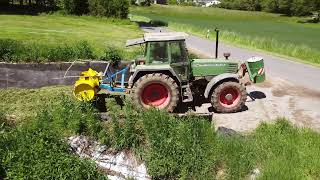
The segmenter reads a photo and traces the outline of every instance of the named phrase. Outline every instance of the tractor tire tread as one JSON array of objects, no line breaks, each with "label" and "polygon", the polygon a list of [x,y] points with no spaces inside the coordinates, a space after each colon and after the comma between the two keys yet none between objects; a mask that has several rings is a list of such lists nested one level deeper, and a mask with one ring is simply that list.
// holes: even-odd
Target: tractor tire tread
[{"label": "tractor tire tread", "polygon": [[139,78],[135,83],[133,87],[132,94],[132,99],[134,104],[136,108],[140,109],[141,108],[149,108],[142,105],[140,97],[145,85],[151,82],[160,82],[165,85],[169,90],[171,95],[171,99],[169,103],[164,109],[165,109],[169,112],[173,112],[177,105],[179,101],[179,93],[178,86],[174,79],[167,75],[160,73],[153,73],[151,74],[147,74]]},{"label": "tractor tire tread", "polygon": [[[211,103],[213,107],[217,112],[222,113],[232,113],[240,111],[244,106],[247,98],[247,92],[245,86],[237,82],[229,81],[225,82],[224,82],[216,87],[213,91],[211,97]],[[236,88],[239,89],[240,93],[240,98],[239,103],[235,106],[231,108],[227,108],[223,107],[220,103],[220,94],[221,90],[228,86],[231,86]]]}]

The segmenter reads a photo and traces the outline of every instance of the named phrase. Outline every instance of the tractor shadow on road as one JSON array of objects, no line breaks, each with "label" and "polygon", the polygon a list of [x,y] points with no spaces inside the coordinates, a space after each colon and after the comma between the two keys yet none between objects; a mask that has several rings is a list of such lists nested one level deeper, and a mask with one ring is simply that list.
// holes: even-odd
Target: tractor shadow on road
[{"label": "tractor shadow on road", "polygon": [[209,100],[206,99],[202,96],[195,96],[194,99],[194,101],[186,103],[180,102],[174,112],[172,112],[178,115],[176,116],[183,117],[190,115],[195,116],[200,116],[205,118],[209,121],[211,122],[212,120],[212,116],[214,112]]},{"label": "tractor shadow on road", "polygon": [[[202,96],[195,96],[193,102],[186,103],[180,102],[174,112],[180,116],[184,116],[190,114],[200,116],[208,117],[211,122],[212,114],[219,114],[219,113],[215,111],[211,105],[210,100],[209,100]],[[247,102],[253,102],[253,101],[266,98],[266,94],[260,91],[253,91],[249,93],[248,92],[248,97]],[[248,106],[245,105],[240,111],[236,112],[236,113],[248,111],[249,110]]]},{"label": "tractor shadow on road", "polygon": [[265,99],[266,98],[266,94],[260,91],[253,91],[249,93],[248,94],[248,98],[252,100],[250,101],[254,101],[258,99],[258,100],[261,99]]}]

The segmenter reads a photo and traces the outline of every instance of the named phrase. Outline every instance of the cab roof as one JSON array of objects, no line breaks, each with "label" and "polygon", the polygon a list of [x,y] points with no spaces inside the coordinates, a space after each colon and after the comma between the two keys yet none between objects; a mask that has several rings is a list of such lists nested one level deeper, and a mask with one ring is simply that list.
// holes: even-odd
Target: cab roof
[{"label": "cab roof", "polygon": [[183,32],[168,32],[164,33],[160,32],[162,33],[145,33],[143,38],[141,38],[129,40],[126,43],[126,47],[135,45],[142,44],[148,42],[152,42],[167,41],[184,40],[188,37],[188,34],[187,34]]}]

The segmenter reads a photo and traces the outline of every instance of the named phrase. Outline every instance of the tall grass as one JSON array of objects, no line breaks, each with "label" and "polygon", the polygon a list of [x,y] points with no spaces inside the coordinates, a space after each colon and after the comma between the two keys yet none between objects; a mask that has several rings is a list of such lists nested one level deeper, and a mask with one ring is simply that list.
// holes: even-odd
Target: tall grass
[{"label": "tall grass", "polygon": [[[316,25],[308,25],[296,23],[300,19],[296,17],[285,17],[278,14],[273,14],[258,12],[250,12],[229,10],[214,8],[182,7],[174,6],[161,7],[159,6],[154,6],[150,8],[145,8],[137,7],[132,9],[133,15],[143,16],[155,20],[167,21],[169,24],[169,28],[179,31],[183,31],[203,37],[205,37],[208,29],[210,29],[212,33],[217,26],[222,31],[221,38],[223,41],[251,48],[258,49],[294,58],[292,59],[315,65],[319,65],[320,61],[319,55],[320,41],[316,37],[320,36],[319,31],[320,26]],[[210,38],[214,38],[213,32]]]},{"label": "tall grass", "polygon": [[[108,99],[107,106],[111,120],[103,121],[98,118],[95,110],[91,104],[83,104],[68,95],[58,95],[53,96],[47,106],[37,106],[36,115],[26,123],[13,128],[7,126],[7,131],[0,130],[0,142],[7,145],[0,147],[0,176],[17,177],[24,173],[28,176],[35,175],[39,177],[45,176],[49,178],[59,172],[63,172],[63,177],[76,178],[100,177],[96,172],[95,167],[91,164],[84,166],[85,160],[80,160],[69,154],[63,141],[64,137],[76,134],[86,135],[105,144],[114,151],[132,151],[146,163],[149,175],[154,179],[248,179],[254,169],[259,169],[261,179],[320,179],[320,134],[309,129],[297,128],[284,119],[279,119],[273,124],[262,123],[254,132],[245,135],[239,134],[232,136],[226,136],[220,133],[216,133],[210,119],[199,117],[190,117],[178,118],[171,114],[153,109],[146,111],[136,110],[129,100],[124,101],[125,106],[118,105],[114,99]],[[8,110],[8,116],[0,116],[0,124],[7,121],[5,117],[11,117],[15,111]],[[21,99],[30,95],[19,92]],[[49,170],[40,172],[41,167]],[[14,106],[9,101],[6,106]],[[50,169],[47,164],[51,164],[54,169]],[[41,90],[36,90],[41,97]],[[3,93],[5,98],[10,94]]]},{"label": "tall grass", "polygon": [[[16,127],[13,127],[5,132],[0,132],[0,178],[13,179],[92,179],[105,179],[107,178],[98,171],[96,165],[85,159],[80,159],[76,156],[71,154],[68,144],[65,141],[61,130],[55,127],[62,127],[60,126],[55,126],[49,112],[44,109],[37,116],[33,121],[25,122]],[[70,126],[66,128],[74,127],[75,126]]]}]

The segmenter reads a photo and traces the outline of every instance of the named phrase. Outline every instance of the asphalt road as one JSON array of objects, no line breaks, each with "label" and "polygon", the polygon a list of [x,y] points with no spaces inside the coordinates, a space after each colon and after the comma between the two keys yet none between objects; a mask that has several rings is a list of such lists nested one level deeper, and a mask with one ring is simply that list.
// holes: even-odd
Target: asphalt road
[{"label": "asphalt road", "polygon": [[[269,53],[262,52],[241,48],[226,44],[220,41],[219,44],[219,57],[223,57],[223,52],[230,52],[231,56],[230,58],[238,60],[243,61],[253,56],[263,57],[265,61],[265,65],[267,76],[274,78],[279,78],[294,84],[298,86],[303,86],[303,87],[315,90],[320,91],[320,68],[288,60],[284,58],[268,54]],[[192,49],[201,54],[208,57],[214,57],[215,49],[215,41],[212,41],[194,36],[190,35],[187,41],[187,46]],[[160,30],[163,32],[168,30],[161,28],[142,28],[148,32],[159,32]]]}]

